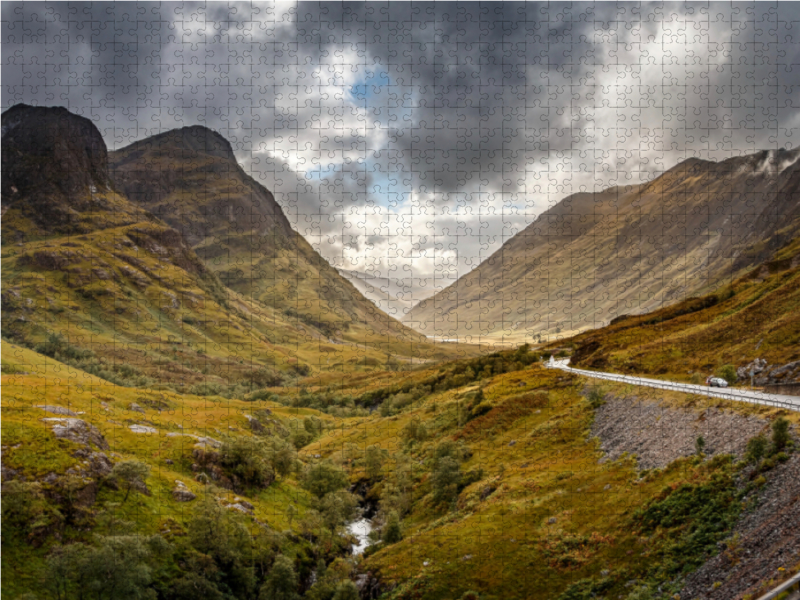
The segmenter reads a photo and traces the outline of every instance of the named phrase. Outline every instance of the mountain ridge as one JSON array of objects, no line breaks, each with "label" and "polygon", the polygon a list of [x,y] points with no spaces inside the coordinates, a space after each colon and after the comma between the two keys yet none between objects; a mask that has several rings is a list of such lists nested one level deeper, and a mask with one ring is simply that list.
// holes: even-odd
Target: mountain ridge
[{"label": "mountain ridge", "polygon": [[800,229],[800,150],[764,151],[715,163],[698,159],[687,159],[652,181],[639,185],[573,194],[547,210],[477,267],[440,293],[416,305],[402,320],[419,331],[445,337],[523,341],[539,337],[565,334],[597,326],[621,314],[649,311],[696,293],[710,291],[763,259]]},{"label": "mountain ridge", "polygon": [[[70,365],[124,386],[160,386],[242,396],[256,385],[273,385],[310,374],[311,370],[348,372],[378,367],[389,361],[410,362],[448,356],[456,350],[433,345],[376,309],[338,274],[327,297],[313,285],[328,282],[327,274],[335,271],[288,224],[276,203],[274,212],[280,218],[267,241],[260,231],[266,213],[256,213],[272,195],[253,183],[237,188],[241,193],[232,201],[250,202],[256,192],[261,194],[252,205],[256,220],[222,221],[216,234],[197,252],[178,228],[130,200],[111,174],[104,140],[92,122],[65,109],[21,106],[3,112],[3,268],[2,313],[4,339],[67,361]],[[208,255],[209,245],[223,239],[246,245],[247,254],[261,260],[260,249],[270,248],[280,261],[271,280],[298,290],[288,301],[279,301],[286,287],[267,288],[277,299],[271,305],[235,286],[228,264]],[[224,171],[243,176],[224,137],[197,126],[161,137],[169,142],[189,139],[183,157],[200,157],[200,163],[223,161]],[[208,210],[207,221],[215,220],[217,213]],[[211,205],[218,200],[208,188]],[[194,187],[192,197],[203,197]]]}]

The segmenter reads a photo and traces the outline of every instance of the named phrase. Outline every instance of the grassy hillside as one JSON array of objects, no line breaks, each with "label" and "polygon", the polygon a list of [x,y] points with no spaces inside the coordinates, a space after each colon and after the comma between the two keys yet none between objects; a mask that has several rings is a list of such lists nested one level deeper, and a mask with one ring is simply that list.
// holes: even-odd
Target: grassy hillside
[{"label": "grassy hillside", "polygon": [[[320,455],[350,469],[352,479],[378,507],[379,541],[369,549],[361,569],[384,598],[467,598],[470,590],[484,598],[669,598],[681,588],[683,577],[719,551],[716,544],[726,538],[744,508],[743,465],[724,455],[705,460],[695,457],[677,459],[665,468],[640,473],[632,456],[602,463],[598,440],[589,437],[594,410],[602,401],[602,393],[587,393],[580,379],[540,367],[537,354],[518,350],[405,375],[407,379],[387,385],[376,373],[338,393],[360,394],[361,402],[380,401],[380,409],[367,418],[346,420],[302,451],[304,457]],[[678,402],[685,410],[703,412],[706,403],[686,397]],[[774,410],[742,406],[744,412],[771,416]],[[322,384],[306,393],[311,397],[328,388]],[[392,520],[401,518],[399,538]],[[661,585],[665,596],[655,593]]]},{"label": "grassy hillside", "polygon": [[[554,349],[566,344],[573,348],[572,364],[624,373],[647,373],[681,381],[704,380],[707,375],[718,372],[723,366],[744,367],[759,357],[769,365],[778,366],[800,360],[800,238],[796,238],[777,251],[768,261],[713,294],[690,299],[661,310],[642,315],[618,317],[610,326],[581,334],[569,340],[553,343],[550,347]],[[784,374],[791,375],[791,369]]]},{"label": "grassy hillside", "polygon": [[766,258],[800,231],[800,163],[795,152],[762,152],[716,163],[694,159],[686,160],[645,185],[608,188],[598,193],[574,193],[543,213],[474,270],[443,291],[417,305],[402,321],[427,335],[517,342],[546,340],[600,327],[620,315],[650,312],[692,296],[717,290]]},{"label": "grassy hillside", "polygon": [[[339,563],[349,547],[340,525],[320,520],[319,503],[302,485],[303,467],[295,458],[296,433],[312,438],[330,424],[330,418],[307,409],[291,409],[266,401],[250,402],[120,387],[24,348],[3,342],[3,591],[7,598],[71,598],[92,588],[102,597],[190,598],[201,592],[212,598],[256,598],[278,556],[289,556],[297,570],[297,585],[306,588],[321,559],[331,567],[328,579],[336,585],[348,577],[347,563]],[[123,467],[134,463],[146,469],[141,479],[127,480]]]}]

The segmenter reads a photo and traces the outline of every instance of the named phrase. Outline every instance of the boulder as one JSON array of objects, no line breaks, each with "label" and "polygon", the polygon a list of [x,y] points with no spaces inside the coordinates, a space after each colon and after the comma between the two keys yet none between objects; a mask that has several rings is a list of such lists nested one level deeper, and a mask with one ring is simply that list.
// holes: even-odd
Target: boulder
[{"label": "boulder", "polygon": [[264,425],[257,419],[250,415],[246,414],[244,415],[247,420],[252,431],[257,434],[264,433],[265,429]]},{"label": "boulder", "polygon": [[158,429],[142,425],[134,424],[129,426],[129,429],[135,433],[152,434],[158,433]]},{"label": "boulder", "polygon": [[196,495],[188,489],[184,483],[179,480],[176,480],[176,487],[172,491],[172,495],[174,500],[178,502],[188,502],[192,501],[196,499]]},{"label": "boulder", "polygon": [[172,491],[173,499],[178,502],[188,502],[192,501],[196,499],[196,495],[187,489],[179,489],[177,488]]},{"label": "boulder", "polygon": [[96,478],[105,477],[109,475],[113,468],[113,463],[106,454],[99,452],[93,452],[89,458],[89,468],[92,475]]},{"label": "boulder", "polygon": [[56,418],[44,418],[42,421],[51,425],[53,432],[58,439],[67,439],[74,442],[87,445],[91,443],[100,449],[105,450],[109,450],[109,444],[97,428],[80,419],[74,418]]},{"label": "boulder", "polygon": [[37,405],[37,407],[45,411],[50,413],[68,416],[77,416],[76,413],[66,408],[60,406],[50,405]]}]

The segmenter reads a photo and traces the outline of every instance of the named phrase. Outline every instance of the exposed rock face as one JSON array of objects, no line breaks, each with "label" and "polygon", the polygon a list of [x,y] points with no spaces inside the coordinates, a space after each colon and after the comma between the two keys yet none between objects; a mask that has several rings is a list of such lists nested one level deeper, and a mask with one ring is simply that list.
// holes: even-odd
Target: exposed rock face
[{"label": "exposed rock face", "polygon": [[99,430],[95,427],[80,419],[74,418],[56,418],[52,417],[41,419],[46,423],[51,424],[53,432],[58,438],[70,440],[74,442],[87,445],[90,443],[103,450],[109,450],[109,445]]},{"label": "exposed rock face", "polygon": [[618,458],[624,452],[636,455],[641,469],[661,468],[680,457],[695,454],[695,442],[700,435],[706,442],[705,453],[709,455],[722,454],[734,454],[740,456],[744,453],[748,440],[766,428],[768,424],[765,420],[755,417],[747,417],[734,413],[711,408],[699,414],[692,411],[672,408],[653,401],[608,396],[604,404],[596,410],[592,433],[599,438],[602,448],[611,460]]},{"label": "exposed rock face", "polygon": [[264,425],[257,419],[250,415],[246,414],[244,415],[247,420],[252,431],[257,434],[264,433],[265,429]]},{"label": "exposed rock face", "polygon": [[749,381],[752,371],[754,384],[760,386],[768,385],[796,383],[800,382],[800,361],[796,361],[781,365],[769,365],[765,359],[756,358],[755,360],[744,366],[737,368],[737,375],[740,381]]},{"label": "exposed rock face", "polygon": [[95,452],[90,455],[89,462],[89,467],[92,475],[97,478],[109,476],[113,468],[113,463],[105,453]]},{"label": "exposed rock face", "polygon": [[[70,197],[87,190],[92,185],[105,187],[110,185],[107,149],[100,133],[90,120],[72,113],[62,107],[54,108],[36,107],[18,104],[2,114],[3,174],[3,196],[12,202],[42,192],[51,193],[56,192]],[[50,176],[54,171],[59,174],[58,178]]]},{"label": "exposed rock face", "polygon": [[4,234],[8,229],[5,212],[10,210],[9,223],[16,222],[16,216],[28,220],[42,232],[72,233],[89,231],[82,212],[113,212],[115,222],[135,222],[145,214],[140,210],[125,211],[114,202],[115,193],[108,169],[108,154],[101,134],[90,120],[74,114],[63,108],[35,107],[19,104],[2,113],[2,197],[4,217]]},{"label": "exposed rock face", "polygon": [[157,429],[153,427],[136,424],[129,425],[130,430],[135,433],[148,434],[154,434],[159,433]]}]

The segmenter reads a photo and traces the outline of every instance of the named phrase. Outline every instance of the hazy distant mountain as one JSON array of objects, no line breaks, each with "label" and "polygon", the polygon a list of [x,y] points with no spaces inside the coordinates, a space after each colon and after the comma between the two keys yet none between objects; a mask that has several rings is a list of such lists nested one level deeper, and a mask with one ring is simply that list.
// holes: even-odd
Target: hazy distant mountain
[{"label": "hazy distant mountain", "polygon": [[618,315],[643,313],[721,286],[750,266],[759,263],[800,229],[800,150],[766,151],[718,162],[689,159],[647,184],[571,195],[541,215],[474,270],[443,291],[417,305],[402,320],[425,334],[447,337],[483,336],[523,341],[601,326]]},{"label": "hazy distant mountain", "polygon": [[337,270],[346,278],[368,299],[378,306],[381,310],[394,317],[400,319],[411,310],[414,305],[442,290],[451,282],[437,279],[435,283],[433,278],[392,278],[382,277],[368,272],[338,268]]}]

